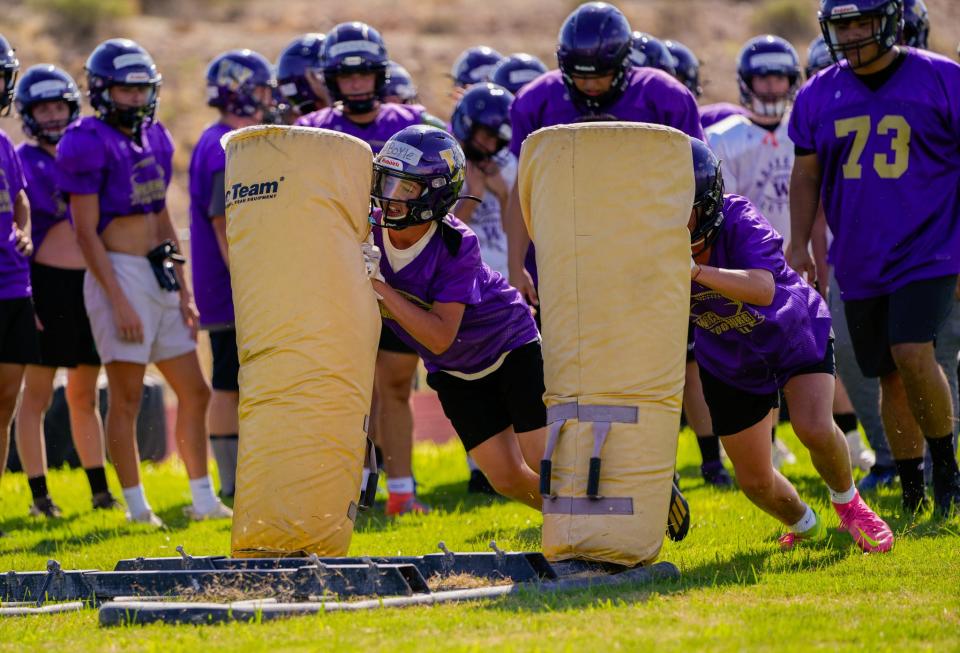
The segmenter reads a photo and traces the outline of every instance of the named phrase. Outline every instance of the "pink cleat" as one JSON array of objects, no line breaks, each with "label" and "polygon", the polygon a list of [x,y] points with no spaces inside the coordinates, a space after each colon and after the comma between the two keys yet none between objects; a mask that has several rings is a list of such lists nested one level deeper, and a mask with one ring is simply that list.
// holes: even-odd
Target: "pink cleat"
[{"label": "pink cleat", "polygon": [[854,499],[846,504],[833,504],[840,518],[840,530],[848,532],[860,548],[867,553],[878,552],[882,553],[890,551],[894,543],[894,537],[890,528],[862,499],[857,492]]}]

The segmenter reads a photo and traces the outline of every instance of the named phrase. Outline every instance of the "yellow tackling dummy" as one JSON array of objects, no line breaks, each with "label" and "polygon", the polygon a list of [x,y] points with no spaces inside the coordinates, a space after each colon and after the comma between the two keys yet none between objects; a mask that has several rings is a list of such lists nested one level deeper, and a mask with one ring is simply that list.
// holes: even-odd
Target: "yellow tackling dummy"
[{"label": "yellow tackling dummy", "polygon": [[240,439],[232,549],[235,557],[273,557],[309,554],[341,556],[347,553],[353,530],[365,448],[365,423],[371,400],[380,319],[376,300],[364,270],[359,244],[367,238],[372,161],[371,149],[358,139],[331,131],[297,127],[257,126],[226,135],[226,215],[240,367]]},{"label": "yellow tackling dummy", "polygon": [[617,122],[577,124],[540,129],[524,141],[519,168],[519,189],[524,219],[536,248],[541,306],[547,407],[550,427],[546,458],[553,460],[549,494],[544,500],[543,549],[549,560],[578,558],[632,565],[653,562],[662,547],[675,463],[684,374],[690,283],[690,238],[687,226],[694,195],[691,148],[687,135],[668,127]]}]

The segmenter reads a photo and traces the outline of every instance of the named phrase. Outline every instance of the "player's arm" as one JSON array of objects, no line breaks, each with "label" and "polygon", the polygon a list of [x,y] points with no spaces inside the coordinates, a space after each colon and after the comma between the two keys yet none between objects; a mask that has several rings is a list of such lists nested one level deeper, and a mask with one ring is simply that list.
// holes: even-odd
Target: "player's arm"
[{"label": "player's arm", "polygon": [[30,256],[33,252],[33,246],[31,235],[30,204],[25,190],[21,189],[14,198],[13,207],[13,217],[15,226],[16,250],[24,256]]},{"label": "player's arm", "polygon": [[211,222],[221,256],[225,264],[229,266],[228,244],[226,232],[225,205],[225,184],[224,179],[225,171],[221,170],[213,174],[211,189],[211,197],[207,212],[208,217]]},{"label": "player's arm", "polygon": [[787,256],[789,264],[801,275],[806,273],[808,281],[813,282],[817,277],[815,264],[808,249],[820,201],[821,175],[821,167],[816,153],[802,153],[798,152],[792,170],[790,186],[791,242]]},{"label": "player's arm", "polygon": [[526,300],[533,306],[539,305],[538,296],[531,277],[524,264],[527,252],[531,241],[522,217],[518,183],[514,182],[505,210],[502,214],[503,229],[507,237],[508,249],[508,270],[510,283],[519,290]]},{"label": "player's arm", "polygon": [[383,298],[382,302],[399,325],[415,339],[435,354],[439,355],[446,351],[453,343],[459,330],[465,308],[464,304],[456,302],[435,302],[429,312],[414,304],[384,282],[373,279],[372,284],[375,291]]},{"label": "player's arm", "polygon": [[757,306],[769,306],[773,301],[776,288],[773,274],[767,269],[752,269],[742,270],[721,268],[702,264],[697,264],[691,268],[691,279],[704,286],[711,289],[732,300],[739,301]]},{"label": "player's arm", "polygon": [[812,231],[811,249],[812,249],[814,262],[820,278],[817,285],[817,290],[826,298],[828,290],[829,267],[827,263],[827,226],[824,211],[823,213],[822,205],[818,208]]},{"label": "player's arm", "polygon": [[[199,315],[193,301],[192,294],[187,284],[186,278],[181,265],[174,265],[174,271],[179,285],[180,307],[181,315],[186,325],[190,330],[194,339],[196,339],[199,326]],[[179,251],[180,246],[174,226],[167,207],[165,205],[157,214],[157,232],[160,239],[173,241]]]}]

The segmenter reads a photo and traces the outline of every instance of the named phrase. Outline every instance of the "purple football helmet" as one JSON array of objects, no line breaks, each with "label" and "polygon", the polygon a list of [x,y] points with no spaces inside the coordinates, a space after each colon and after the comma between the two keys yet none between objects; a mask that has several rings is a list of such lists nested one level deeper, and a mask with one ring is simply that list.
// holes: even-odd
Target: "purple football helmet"
[{"label": "purple football helmet", "polygon": [[388,71],[386,83],[383,92],[383,98],[398,98],[400,104],[412,104],[416,102],[418,94],[417,88],[409,72],[403,66],[391,60],[388,65]]},{"label": "purple football helmet", "polygon": [[903,0],[903,16],[904,23],[902,31],[902,43],[908,46],[927,50],[930,30],[929,14],[924,0]]},{"label": "purple football helmet", "polygon": [[272,110],[274,103],[272,89],[269,101],[265,102],[257,97],[256,90],[262,88],[273,89],[276,85],[271,64],[263,55],[247,49],[224,52],[214,58],[209,65],[206,73],[207,93],[207,104],[228,113],[249,118],[260,112],[264,117]]},{"label": "purple football helmet", "polygon": [[515,53],[504,59],[494,70],[491,76],[491,81],[495,84],[504,88],[514,95],[527,84],[546,72],[547,68],[543,62],[535,56],[524,53]]},{"label": "purple football helmet", "polygon": [[[780,36],[764,35],[749,40],[742,49],[738,57],[737,72],[741,104],[757,115],[772,117],[782,117],[792,102],[799,87],[801,72],[799,57],[792,45]],[[758,94],[753,87],[754,78],[769,75],[781,75],[786,77],[789,83],[787,90],[781,94]]]},{"label": "purple football helmet", "polygon": [[[492,83],[484,83],[470,87],[458,102],[451,117],[451,127],[453,133],[462,145],[467,159],[474,162],[483,162],[494,156],[509,144],[512,136],[510,121],[510,108],[514,97],[507,89]],[[497,138],[497,147],[495,152],[483,152],[473,144],[473,137],[478,128],[484,129]]]},{"label": "purple football helmet", "polygon": [[692,150],[695,184],[695,195],[693,207],[695,214],[695,225],[691,232],[691,245],[699,245],[700,249],[694,256],[705,250],[716,240],[724,220],[723,205],[724,186],[720,161],[704,142],[695,138],[690,138]]},{"label": "purple football helmet", "polygon": [[[162,78],[151,56],[143,47],[131,40],[118,38],[105,41],[96,47],[89,57],[85,66],[90,104],[101,120],[118,127],[131,130],[136,134],[140,133],[144,125],[152,121],[156,110]],[[121,106],[112,99],[110,89],[115,86],[141,86],[149,90],[146,102],[141,106]]]},{"label": "purple football helmet", "polygon": [[[600,113],[623,95],[628,81],[627,74],[630,65],[628,57],[631,49],[631,31],[628,21],[619,9],[604,2],[590,2],[581,5],[566,18],[560,30],[557,57],[559,67],[571,99],[578,108],[586,113]],[[572,77],[607,76],[614,76],[609,90],[597,96],[591,96],[578,91]]]},{"label": "purple football helmet", "polygon": [[[38,64],[27,69],[17,85],[14,102],[23,123],[23,130],[29,136],[41,142],[53,145],[59,142],[68,125],[80,116],[80,94],[77,86],[72,77],[64,71],[50,64]],[[62,101],[67,104],[69,111],[68,118],[55,124],[38,122],[33,115],[33,109],[40,103]]]},{"label": "purple football helmet", "polygon": [[374,159],[371,198],[371,217],[379,216],[379,221],[372,220],[376,226],[399,229],[443,219],[459,198],[465,179],[465,156],[455,138],[444,130],[426,125],[414,125],[402,129],[389,139]]},{"label": "purple football helmet", "polygon": [[815,75],[819,71],[833,65],[834,61],[833,57],[822,35],[819,35],[811,41],[807,53],[807,63],[805,69],[805,74],[808,79]]},{"label": "purple football helmet", "polygon": [[[818,18],[824,38],[835,60],[847,59],[854,69],[868,65],[882,56],[897,44],[901,33],[903,18],[903,0],[821,0],[818,14]],[[873,20],[873,33],[868,37],[854,41],[840,42],[836,27],[851,20],[851,19],[869,18]],[[876,45],[876,51],[872,57],[864,57],[863,50],[872,45]]]},{"label": "purple football helmet", "polygon": [[700,62],[694,53],[685,45],[675,40],[665,40],[664,44],[672,57],[676,78],[688,88],[695,97],[700,97],[703,90],[700,81]]},{"label": "purple football helmet", "polygon": [[302,116],[328,105],[324,83],[322,60],[322,46],[326,35],[318,33],[308,33],[297,38],[282,51],[278,59],[276,68],[277,84],[286,104]]},{"label": "purple football helmet", "polygon": [[632,43],[629,58],[631,64],[638,67],[647,67],[659,69],[675,77],[676,71],[672,55],[663,42],[649,34],[635,30],[632,34]]},{"label": "purple football helmet", "polygon": [[6,38],[0,35],[0,70],[4,83],[4,87],[0,95],[0,116],[5,116],[9,114],[10,107],[19,68],[19,63],[14,50]]},{"label": "purple football helmet", "polygon": [[[322,55],[325,84],[334,101],[342,102],[348,113],[361,114],[370,112],[375,108],[383,92],[386,81],[389,58],[383,39],[377,30],[362,22],[351,22],[338,25],[328,32],[323,43]],[[355,73],[373,73],[375,77],[374,92],[360,96],[346,96],[341,91],[336,77]]]},{"label": "purple football helmet", "polygon": [[494,68],[504,59],[503,55],[488,46],[476,46],[463,51],[454,62],[451,73],[455,86],[465,88],[475,84],[489,81]]}]

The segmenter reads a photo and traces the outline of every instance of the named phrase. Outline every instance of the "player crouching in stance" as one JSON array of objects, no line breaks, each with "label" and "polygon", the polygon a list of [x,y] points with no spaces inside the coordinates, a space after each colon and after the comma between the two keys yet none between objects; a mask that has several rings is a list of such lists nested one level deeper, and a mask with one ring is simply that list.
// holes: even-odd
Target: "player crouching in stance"
[{"label": "player crouching in stance", "polygon": [[845,439],[831,417],[835,379],[830,315],[821,296],[786,265],[780,237],[748,199],[735,195],[724,195],[719,161],[703,142],[691,138],[696,182],[696,194],[690,224],[693,259],[691,270],[691,320],[696,328],[694,349],[713,426],[733,464],[740,487],[756,505],[789,526],[790,531],[780,539],[782,549],[792,549],[798,542],[823,539],[827,534],[819,516],[800,499],[794,486],[771,465],[770,438],[772,411],[778,404],[778,390],[783,389],[797,436],[811,454],[813,464],[826,483],[841,525],[865,552],[889,552],[894,540],[890,527],[867,506],[854,487]]},{"label": "player crouching in stance", "polygon": [[465,180],[465,157],[455,138],[440,129],[419,125],[402,129],[387,142],[375,160],[371,207],[375,226],[373,237],[376,247],[364,245],[364,255],[386,326],[421,356],[428,372],[427,383],[438,392],[440,402],[468,452],[499,493],[540,510],[539,476],[534,470],[544,452],[546,412],[542,397],[544,390],[543,367],[539,333],[529,309],[517,290],[482,261],[477,235],[448,212],[457,200]]}]

